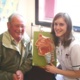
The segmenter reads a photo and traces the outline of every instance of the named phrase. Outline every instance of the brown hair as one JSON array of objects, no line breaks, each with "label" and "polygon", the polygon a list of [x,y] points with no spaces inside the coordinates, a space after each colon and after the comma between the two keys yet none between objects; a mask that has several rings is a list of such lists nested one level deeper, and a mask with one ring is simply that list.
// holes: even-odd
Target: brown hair
[{"label": "brown hair", "polygon": [[64,33],[64,38],[62,42],[61,42],[65,48],[66,47],[70,45],[68,44],[70,44],[73,37],[72,32],[72,22],[70,16],[66,13],[60,13],[56,14],[53,20],[52,25],[51,33],[54,37],[54,42],[57,47],[59,43],[59,38],[55,35],[54,28],[54,21],[61,17],[63,18],[67,25],[67,30],[65,34]]}]

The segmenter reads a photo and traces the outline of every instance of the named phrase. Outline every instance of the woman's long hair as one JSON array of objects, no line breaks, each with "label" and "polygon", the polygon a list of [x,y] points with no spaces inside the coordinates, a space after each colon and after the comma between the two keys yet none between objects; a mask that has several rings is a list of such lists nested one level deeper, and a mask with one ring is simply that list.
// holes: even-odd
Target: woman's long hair
[{"label": "woman's long hair", "polygon": [[62,17],[67,25],[67,30],[65,34],[64,33],[64,37],[62,41],[61,42],[64,47],[65,47],[69,46],[73,37],[72,32],[72,22],[70,16],[66,13],[59,13],[57,14],[56,14],[54,18],[52,23],[51,34],[53,35],[54,39],[55,46],[58,46],[59,42],[59,38],[55,35],[54,28],[54,24],[55,20],[56,20],[61,17],[61,19]]}]

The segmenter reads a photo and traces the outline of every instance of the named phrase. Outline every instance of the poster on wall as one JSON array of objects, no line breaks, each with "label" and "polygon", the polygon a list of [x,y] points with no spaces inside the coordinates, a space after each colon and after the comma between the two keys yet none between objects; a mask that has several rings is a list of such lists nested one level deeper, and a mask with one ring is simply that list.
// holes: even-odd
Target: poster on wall
[{"label": "poster on wall", "polygon": [[0,20],[2,20],[8,17],[9,15],[17,10],[17,5],[18,7],[19,0],[0,0]]}]

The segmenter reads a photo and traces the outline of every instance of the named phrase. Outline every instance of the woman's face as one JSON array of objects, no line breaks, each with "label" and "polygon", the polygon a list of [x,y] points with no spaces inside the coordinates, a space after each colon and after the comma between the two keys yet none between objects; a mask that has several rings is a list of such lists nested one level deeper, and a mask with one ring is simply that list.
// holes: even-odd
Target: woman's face
[{"label": "woman's face", "polygon": [[67,25],[63,18],[61,17],[57,19],[54,21],[54,31],[56,36],[60,38],[63,38],[65,33],[66,33],[67,29]]}]

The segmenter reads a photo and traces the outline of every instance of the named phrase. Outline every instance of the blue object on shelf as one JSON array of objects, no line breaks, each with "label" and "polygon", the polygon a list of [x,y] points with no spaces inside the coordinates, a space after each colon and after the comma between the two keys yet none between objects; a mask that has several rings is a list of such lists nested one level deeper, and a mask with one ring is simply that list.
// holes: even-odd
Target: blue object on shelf
[{"label": "blue object on shelf", "polygon": [[76,32],[80,32],[80,26],[73,26],[73,30]]}]

